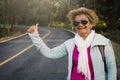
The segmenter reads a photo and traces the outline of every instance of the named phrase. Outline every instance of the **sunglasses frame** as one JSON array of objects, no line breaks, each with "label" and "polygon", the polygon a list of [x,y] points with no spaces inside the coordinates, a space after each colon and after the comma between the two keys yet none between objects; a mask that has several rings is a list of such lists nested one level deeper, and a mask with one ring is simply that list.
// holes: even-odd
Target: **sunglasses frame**
[{"label": "sunglasses frame", "polygon": [[81,23],[82,25],[86,25],[89,21],[85,19],[82,19],[78,21],[74,20],[73,22],[73,26],[76,27]]}]

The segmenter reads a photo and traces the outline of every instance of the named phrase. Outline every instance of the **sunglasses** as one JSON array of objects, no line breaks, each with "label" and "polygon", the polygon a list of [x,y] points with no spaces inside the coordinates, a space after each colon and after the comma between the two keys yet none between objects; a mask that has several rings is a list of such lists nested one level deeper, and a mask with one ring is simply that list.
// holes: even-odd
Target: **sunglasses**
[{"label": "sunglasses", "polygon": [[82,25],[86,25],[88,22],[88,20],[83,19],[79,21],[75,21],[74,19],[73,24],[74,28],[75,27],[79,25],[81,22]]}]

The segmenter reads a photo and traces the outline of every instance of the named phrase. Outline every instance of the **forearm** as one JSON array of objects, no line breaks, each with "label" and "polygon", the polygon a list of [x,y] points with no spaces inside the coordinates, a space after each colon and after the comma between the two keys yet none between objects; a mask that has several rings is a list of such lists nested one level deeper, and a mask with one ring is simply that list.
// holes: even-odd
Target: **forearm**
[{"label": "forearm", "polygon": [[29,35],[32,40],[32,41],[40,52],[45,56],[49,58],[55,59],[58,58],[65,56],[67,54],[66,49],[64,44],[61,45],[52,49],[51,49],[48,47],[47,46],[39,36],[38,32],[37,31],[31,34],[30,32]]}]

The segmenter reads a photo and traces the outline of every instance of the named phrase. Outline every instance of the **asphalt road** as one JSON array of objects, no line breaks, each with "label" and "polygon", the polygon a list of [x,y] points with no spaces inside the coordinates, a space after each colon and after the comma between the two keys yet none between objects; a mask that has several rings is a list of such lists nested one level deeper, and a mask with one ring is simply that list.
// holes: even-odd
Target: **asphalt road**
[{"label": "asphalt road", "polygon": [[[59,59],[50,59],[45,57],[38,51],[37,51],[36,47],[32,45],[32,42],[29,37],[30,36],[26,35],[25,36],[12,40],[2,43],[0,43],[0,80],[66,80],[67,72],[67,56],[64,57]],[[74,34],[68,31],[63,30],[59,29],[47,28],[40,28],[39,31],[40,36],[43,38],[49,32],[51,32],[52,33],[45,37],[44,41],[47,45],[48,47],[52,48],[57,46],[61,44],[68,39],[74,37]],[[30,47],[31,44],[32,46]]]}]

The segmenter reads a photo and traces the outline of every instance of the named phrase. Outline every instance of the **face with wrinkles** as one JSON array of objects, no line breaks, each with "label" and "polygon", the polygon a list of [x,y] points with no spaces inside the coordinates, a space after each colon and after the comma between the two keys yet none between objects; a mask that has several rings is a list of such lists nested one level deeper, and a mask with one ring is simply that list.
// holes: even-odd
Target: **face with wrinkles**
[{"label": "face with wrinkles", "polygon": [[74,26],[76,31],[80,36],[84,38],[87,37],[87,34],[88,36],[91,31],[91,29],[93,26],[90,22],[88,18],[85,14],[79,14],[81,15],[77,15],[74,20],[73,22],[73,26]]}]

